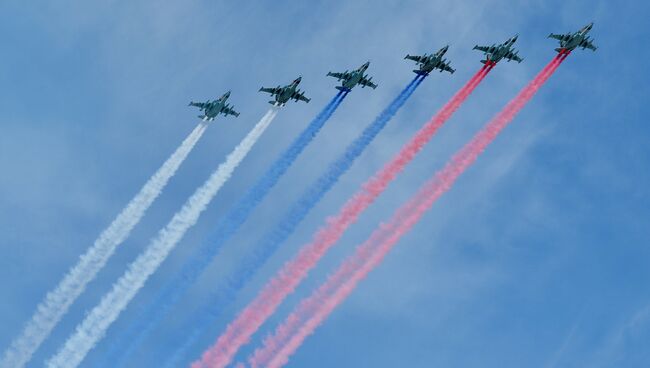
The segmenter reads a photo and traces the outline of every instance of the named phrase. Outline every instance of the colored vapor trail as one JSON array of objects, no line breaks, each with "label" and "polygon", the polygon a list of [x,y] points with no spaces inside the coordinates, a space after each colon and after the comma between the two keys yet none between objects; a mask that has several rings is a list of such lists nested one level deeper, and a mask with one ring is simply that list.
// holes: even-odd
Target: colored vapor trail
[{"label": "colored vapor trail", "polygon": [[179,331],[179,341],[173,345],[178,347],[175,353],[165,366],[172,367],[181,365],[180,359],[186,357],[186,352],[203,333],[208,328],[214,325],[214,321],[224,307],[234,300],[237,294],[251,279],[280,246],[294,231],[311,210],[352,166],[355,161],[378,135],[424,80],[424,76],[415,76],[395,98],[362,132],[346,149],[338,158],[331,163],[325,171],[294,203],[270,232],[261,237],[257,245],[253,247],[253,253],[242,261],[232,274],[226,284],[213,294],[203,310],[195,313],[196,317],[189,328]]},{"label": "colored vapor trail", "polygon": [[16,368],[24,366],[66,313],[71,305],[85,289],[87,285],[105,265],[116,249],[129,235],[132,230],[142,217],[189,154],[205,131],[207,126],[203,124],[199,124],[147,182],[139,192],[105,230],[99,236],[74,267],[73,266],[55,288],[47,294],[45,298],[38,306],[36,311],[32,317],[26,324],[21,334],[15,339],[4,353],[0,364],[1,368]]},{"label": "colored vapor trail", "polygon": [[137,349],[156,326],[194,283],[208,266],[224,244],[241,226],[256,207],[266,196],[304,150],[313,140],[347,95],[347,92],[338,92],[335,96],[301,133],[238,203],[228,213],[218,224],[213,234],[193,255],[184,265],[181,269],[163,288],[152,301],[142,311],[131,325],[125,330],[118,333],[109,348],[107,356],[102,360],[106,367],[117,367],[123,365]]},{"label": "colored vapor trail", "polygon": [[257,350],[249,359],[250,367],[263,367],[276,368],[285,365],[292,354],[300,347],[303,342],[355,288],[358,283],[379,264],[400,238],[412,228],[440,196],[450,189],[458,178],[480,155],[552,75],[568,54],[562,54],[555,58],[498,114],[468,143],[427,183],[408,202],[395,212],[389,222],[380,225],[366,242],[357,248],[356,253],[346,259],[334,274],[309,297],[303,300],[299,305],[276,330],[274,334],[264,339],[263,347]]},{"label": "colored vapor trail", "polygon": [[86,355],[105,334],[110,325],[114,322],[136,294],[144,285],[149,276],[153,274],[190,227],[196,223],[200,215],[246,156],[276,116],[279,108],[274,106],[263,117],[202,186],[194,193],[166,226],[129,267],[125,273],[114,283],[110,292],[104,296],[100,302],[84,319],[60,349],[47,363],[48,367],[75,367],[79,365]]},{"label": "colored vapor trail", "polygon": [[201,359],[193,364],[193,368],[204,367],[224,367],[231,362],[233,357],[241,346],[248,342],[250,338],[264,322],[276,309],[286,296],[291,293],[331,246],[335,244],[349,226],[356,221],[358,217],[385,189],[389,184],[415,156],[469,96],[491,70],[493,65],[486,65],[473,76],[452,98],[401,150],[390,162],[363,185],[361,189],[346,203],[337,216],[328,219],[327,224],[316,233],[312,242],[304,246],[293,260],[287,262],[279,272],[264,287],[253,301],[228,326],[226,330],[212,347],[205,351]]}]

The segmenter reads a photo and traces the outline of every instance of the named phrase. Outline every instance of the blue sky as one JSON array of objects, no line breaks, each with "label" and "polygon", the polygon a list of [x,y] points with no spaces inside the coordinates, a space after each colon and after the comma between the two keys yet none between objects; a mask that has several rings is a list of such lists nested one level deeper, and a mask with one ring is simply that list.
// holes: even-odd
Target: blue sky
[{"label": "blue sky", "polygon": [[[650,337],[650,230],[650,160],[648,115],[647,24],[648,5],[642,2],[564,1],[323,1],[228,2],[224,1],[96,1],[28,2],[11,0],[0,3],[0,122],[0,231],[0,350],[8,345],[39,302],[195,125],[197,112],[186,107],[188,101],[217,97],[232,88],[232,102],[243,114],[237,119],[219,119],[210,129],[144,219],[40,349],[31,366],[41,366],[138,253],[268,108],[267,97],[257,93],[258,87],[287,83],[300,74],[311,103],[288,105],[200,220],[109,332],[126,327],[134,313],[181,264],[229,208],[336,91],[327,71],[351,69],[370,59],[370,71],[380,88],[353,91],[313,144],[305,152],[165,324],[132,361],[132,366],[155,366],[156,358],[169,349],[168,339],[214,285],[274,222],[274,214],[298,193],[356,136],[412,77],[412,65],[401,59],[407,54],[430,52],[450,43],[449,57],[457,73],[430,76],[386,129],[212,329],[193,350],[200,353],[277,268],[307,241],[326,215],[334,213],[359,184],[373,173],[480,67],[473,44],[497,42],[519,32],[518,48],[525,62],[500,64],[405,172],[351,230],[253,341],[257,343],[372,230],[408,197],[519,90],[553,55],[554,42],[545,38],[549,32],[572,32],[592,20],[598,52],[576,52],[481,158],[435,206],[385,261],[305,344],[288,365],[294,367],[471,367],[647,367],[650,361],[647,342]],[[100,345],[84,363],[91,368],[105,346]],[[255,344],[241,351],[243,358]]]}]

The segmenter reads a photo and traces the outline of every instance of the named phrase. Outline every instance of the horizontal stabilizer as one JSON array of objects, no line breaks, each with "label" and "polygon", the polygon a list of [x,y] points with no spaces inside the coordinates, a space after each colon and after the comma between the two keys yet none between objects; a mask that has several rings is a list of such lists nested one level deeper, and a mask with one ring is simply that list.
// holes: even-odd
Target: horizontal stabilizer
[{"label": "horizontal stabilizer", "polygon": [[335,88],[343,92],[349,92],[352,90],[343,86],[336,86]]},{"label": "horizontal stabilizer", "polygon": [[417,69],[412,71],[414,72],[414,73],[420,76],[425,75],[429,74],[428,73],[424,71]]}]

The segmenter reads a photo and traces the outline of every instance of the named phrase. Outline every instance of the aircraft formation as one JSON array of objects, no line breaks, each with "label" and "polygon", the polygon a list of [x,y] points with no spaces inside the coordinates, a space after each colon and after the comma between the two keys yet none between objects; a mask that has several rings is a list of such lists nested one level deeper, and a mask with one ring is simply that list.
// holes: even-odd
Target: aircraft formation
[{"label": "aircraft formation", "polygon": [[[501,43],[488,46],[475,45],[473,49],[484,53],[485,59],[480,62],[487,65],[496,65],[500,60],[515,61],[520,63],[524,60],[513,47],[518,38],[518,34]],[[404,59],[415,61],[419,68],[412,71],[418,75],[425,76],[435,70],[441,72],[445,71],[452,74],[456,71],[444,57],[449,48],[448,44],[435,53],[429,55],[425,54],[420,56],[407,54]],[[583,49],[589,49],[595,52],[597,48],[587,34],[593,27],[593,21],[576,32],[563,34],[549,34],[548,38],[559,40],[560,47],[554,49],[559,53],[568,53],[579,47]],[[338,72],[328,72],[326,76],[335,77],[342,85],[334,87],[343,92],[350,92],[355,86],[359,85],[363,88],[368,87],[375,89],[378,85],[372,82],[372,77],[367,76],[366,72],[370,65],[369,61],[352,71]],[[291,83],[287,85],[267,88],[262,86],[258,91],[268,93],[275,99],[268,102],[276,106],[283,106],[291,100],[309,103],[311,99],[306,97],[303,91],[297,89],[303,77],[298,77]],[[232,93],[229,91],[216,100],[200,103],[190,102],[189,106],[199,107],[205,114],[197,116],[205,121],[212,121],[220,114],[238,117],[239,113],[234,110],[232,106],[225,103]]]},{"label": "aircraft formation", "polygon": [[[514,46],[518,38],[516,34],[502,43],[472,48],[484,53],[483,66],[414,136],[383,169],[369,179],[342,209],[340,214],[329,218],[316,239],[323,239],[307,245],[299,253],[308,255],[286,263],[279,277],[270,281],[271,288],[264,288],[241,319],[237,317],[215,344],[202,358],[204,366],[226,367],[233,356],[222,352],[235,352],[260,326],[325,253],[388,186],[395,177],[414,157],[413,152],[418,152],[471,93],[500,60],[523,62]],[[298,88],[303,78],[299,76],[289,84],[275,87],[262,87],[258,90],[271,95],[269,110],[174,216],[170,222],[130,266],[96,307],[89,312],[70,337],[48,363],[51,368],[76,367],[104,336],[109,327],[165,259],[246,157],[276,116],[279,108],[292,100],[309,103],[311,99]],[[339,91],[290,146],[231,211],[226,214],[216,231],[216,240],[204,244],[145,310],[107,352],[127,359],[156,324],[160,322],[204,271],[221,247],[237,230],[317,134],[349,92],[357,86],[378,88],[367,73],[370,64],[369,60],[356,69],[342,72],[328,72],[326,76],[336,78],[339,84],[335,88]],[[38,308],[23,332],[0,359],[0,367],[22,367],[32,356],[83,290],[105,264],[110,255],[132,230],[206,130],[206,124],[198,124],[190,134],[100,237]],[[427,76],[434,71],[455,74],[455,70],[445,56],[450,46],[446,45],[433,54],[407,55],[403,58],[416,63],[416,76],[327,170],[289,210],[276,229],[260,241],[261,256],[245,263],[232,278],[240,290],[270,256],[291,234],[309,212],[352,165]],[[404,211],[409,211],[409,222],[419,217],[456,179],[496,136],[516,115],[573,50],[579,48],[597,50],[588,34],[593,27],[592,22],[574,33],[548,35],[559,42],[558,53],[484,129],[489,135],[479,133],[434,177],[433,186],[406,203],[393,225],[379,228],[381,237],[370,237],[387,243],[377,245],[376,250],[387,252],[409,228],[401,223]],[[189,105],[202,111],[198,118],[209,123],[221,115],[238,117],[240,113],[228,102],[232,91],[228,91],[219,98],[202,102],[189,101]],[[343,264],[344,278],[334,278],[340,290],[352,290],[357,275],[348,275],[347,264],[368,273],[376,263],[365,249],[355,261]],[[332,300],[310,304],[327,306],[331,302],[341,303],[343,293],[332,292]],[[181,350],[192,343],[191,335],[186,343],[179,345]],[[322,311],[310,311],[313,316],[320,318]],[[425,206],[411,206],[412,203],[429,203]],[[200,320],[197,326],[205,327],[209,325]],[[208,304],[221,305],[222,299]],[[325,290],[335,290],[326,284]]]}]

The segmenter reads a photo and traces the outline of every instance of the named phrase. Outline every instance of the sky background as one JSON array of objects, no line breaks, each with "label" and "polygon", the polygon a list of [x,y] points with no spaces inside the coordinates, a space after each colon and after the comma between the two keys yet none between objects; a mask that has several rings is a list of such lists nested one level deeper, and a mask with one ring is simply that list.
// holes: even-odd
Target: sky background
[{"label": "sky background", "polygon": [[[355,68],[367,60],[378,89],[355,89],[312,143],[163,325],[130,362],[130,367],[155,366],[171,348],[168,341],[218,282],[274,223],[275,218],[412,78],[414,65],[402,59],[407,54],[430,53],[450,43],[448,55],[456,74],[432,74],[351,169],[192,351],[199,354],[271,276],[362,183],[396,152],[479,67],[480,54],[470,49],[476,44],[500,42],[517,33],[522,64],[500,63],[441,131],[340,242],[237,358],[245,358],[263,337],[347,255],[423,183],[553,57],[556,44],[546,35],[574,31],[591,21],[598,52],[580,51],[573,53],[515,121],[375,270],[292,358],[289,367],[650,367],[650,227],[650,155],[648,115],[649,4],[639,1],[457,1],[445,0],[249,1],[29,1],[8,0],[0,3],[0,173],[0,350],[4,350],[33,313],[35,307],[197,123],[197,111],[187,107],[187,101],[214,98],[232,88],[231,100],[242,116],[215,121],[147,215],[37,353],[30,367],[38,367],[54,352],[148,242],[268,109],[268,96],[257,93],[258,87],[286,84],[301,74],[309,104],[287,104],[225,188],[108,333],[126,327],[138,311],[209,235],[209,231],[332,96],[336,82],[325,73]],[[92,368],[107,347],[101,343],[82,364]]]}]

